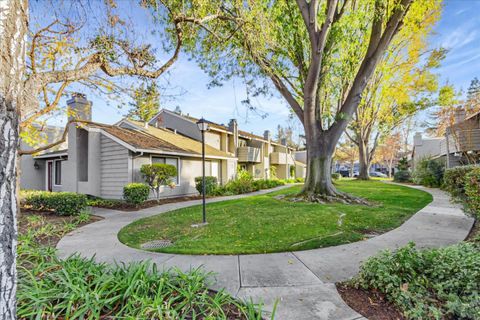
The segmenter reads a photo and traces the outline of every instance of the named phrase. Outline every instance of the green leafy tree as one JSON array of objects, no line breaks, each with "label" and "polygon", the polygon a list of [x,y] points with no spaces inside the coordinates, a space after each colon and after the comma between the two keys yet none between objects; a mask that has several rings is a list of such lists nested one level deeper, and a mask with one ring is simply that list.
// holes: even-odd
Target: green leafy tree
[{"label": "green leafy tree", "polygon": [[465,104],[465,109],[467,114],[472,114],[477,112],[480,111],[480,81],[476,76],[471,82],[469,87],[467,90],[467,94]]},{"label": "green leafy tree", "polygon": [[340,0],[254,1],[229,0],[224,2],[218,9],[234,18],[225,23],[222,29],[231,34],[230,41],[217,41],[209,35],[201,45],[201,51],[196,51],[201,64],[213,78],[213,84],[238,76],[244,78],[248,88],[255,94],[263,93],[270,84],[268,79],[282,96],[303,125],[307,144],[307,176],[303,191],[307,198],[330,197],[352,198],[336,190],[332,182],[331,173],[332,157],[336,146],[361,101],[362,94],[378,63],[384,55],[390,43],[406,20],[421,21],[434,0],[423,1],[405,0],[364,0],[358,1]]},{"label": "green leafy tree", "polygon": [[[159,41],[154,44],[142,42],[142,37],[135,36],[135,24],[128,26],[128,12],[122,11],[116,0],[102,1],[90,1],[89,6],[94,9],[87,13],[82,1],[42,1],[38,2],[25,0],[2,0],[0,7],[0,134],[5,139],[0,139],[0,192],[2,199],[0,206],[0,293],[0,319],[15,319],[16,268],[15,270],[17,198],[18,156],[37,153],[63,143],[67,136],[68,124],[56,142],[39,141],[41,137],[39,131],[46,126],[46,119],[60,113],[70,115],[60,102],[72,86],[92,88],[106,94],[116,90],[117,86],[111,78],[128,78],[155,79],[164,74],[178,58],[182,48],[191,46],[198,33],[207,23],[214,24],[220,17],[212,3],[205,0],[177,1],[161,1],[149,0],[133,2],[142,13],[144,8],[151,12],[158,24]],[[34,146],[28,150],[19,150],[20,135]],[[158,58],[156,54],[161,50],[165,53],[166,60]]]},{"label": "green leafy tree", "polygon": [[160,106],[160,95],[157,84],[153,82],[147,85],[143,84],[133,92],[133,98],[134,102],[129,104],[131,107],[127,116],[133,119],[147,123],[158,111]]},{"label": "green leafy tree", "polygon": [[141,166],[140,171],[145,181],[156,196],[158,201],[160,196],[160,188],[163,186],[168,186],[174,189],[175,185],[172,180],[177,174],[177,170],[175,166],[167,164],[156,163],[151,165],[146,164]]},{"label": "green leafy tree", "polygon": [[375,156],[379,142],[389,137],[392,132],[408,119],[414,116],[419,112],[435,104],[437,87],[437,75],[431,72],[439,66],[441,61],[445,56],[445,49],[429,50],[427,39],[440,16],[441,10],[441,0],[432,1],[422,20],[414,21],[406,19],[404,25],[392,42],[389,49],[382,59],[365,89],[359,106],[347,131],[351,140],[359,147],[359,179],[368,179],[371,163]]}]

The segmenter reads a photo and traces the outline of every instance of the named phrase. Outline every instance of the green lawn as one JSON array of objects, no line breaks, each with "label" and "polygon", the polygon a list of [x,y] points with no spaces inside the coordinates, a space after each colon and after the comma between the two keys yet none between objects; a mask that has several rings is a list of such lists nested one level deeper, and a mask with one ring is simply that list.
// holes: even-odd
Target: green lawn
[{"label": "green lawn", "polygon": [[386,184],[378,181],[343,180],[336,184],[340,190],[368,199],[375,205],[369,206],[336,204],[294,203],[275,199],[274,195],[298,193],[301,187],[297,186],[264,195],[248,197],[243,199],[207,204],[207,215],[208,225],[200,228],[191,228],[192,224],[201,222],[201,206],[185,208],[139,220],[123,228],[118,235],[120,241],[128,246],[139,248],[141,244],[153,240],[168,239],[175,243],[172,246],[157,251],[161,252],[191,254],[226,254],[259,253],[302,250],[337,245],[361,240],[365,238],[365,234],[381,233],[399,226],[413,214],[433,200],[431,195],[422,191],[406,187]]}]

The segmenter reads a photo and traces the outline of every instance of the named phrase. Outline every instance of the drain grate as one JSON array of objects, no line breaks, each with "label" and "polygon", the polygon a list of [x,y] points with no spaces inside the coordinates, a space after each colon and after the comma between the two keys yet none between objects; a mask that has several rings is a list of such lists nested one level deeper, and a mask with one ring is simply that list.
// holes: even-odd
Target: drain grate
[{"label": "drain grate", "polygon": [[143,249],[156,249],[168,247],[173,245],[174,244],[170,241],[168,240],[152,240],[154,241],[147,242],[142,244],[141,247]]}]

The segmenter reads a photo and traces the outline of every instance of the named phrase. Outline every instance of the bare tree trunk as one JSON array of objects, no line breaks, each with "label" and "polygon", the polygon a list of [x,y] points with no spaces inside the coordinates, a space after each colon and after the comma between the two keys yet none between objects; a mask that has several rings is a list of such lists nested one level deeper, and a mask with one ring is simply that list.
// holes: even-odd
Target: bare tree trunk
[{"label": "bare tree trunk", "polygon": [[336,196],[338,193],[333,184],[331,174],[333,152],[328,144],[322,143],[307,143],[307,150],[308,155],[307,160],[307,177],[302,192],[308,196],[317,195]]},{"label": "bare tree trunk", "polygon": [[369,177],[370,165],[371,167],[370,158],[370,151],[369,153],[368,147],[366,143],[360,139],[359,140],[359,174],[358,179],[363,180],[367,180],[371,177]]},{"label": "bare tree trunk", "polygon": [[23,94],[23,80],[25,69],[25,45],[28,16],[28,2],[24,0],[1,0],[0,5],[0,113],[0,319],[16,319],[16,260],[17,230],[16,217],[18,208],[17,199],[17,152],[19,144],[19,122],[20,104]]}]

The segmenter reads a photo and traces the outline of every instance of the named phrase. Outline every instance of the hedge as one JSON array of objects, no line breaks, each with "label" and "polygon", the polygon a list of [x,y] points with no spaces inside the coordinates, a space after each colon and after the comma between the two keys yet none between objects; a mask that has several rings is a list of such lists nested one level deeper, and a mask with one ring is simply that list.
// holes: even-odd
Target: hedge
[{"label": "hedge", "polygon": [[[212,176],[205,176],[205,191],[206,195],[213,195],[215,191],[215,190],[218,186],[218,182],[216,177]],[[197,191],[201,194],[203,193],[203,179],[200,175],[200,177],[195,177],[195,186]]]},{"label": "hedge", "polygon": [[142,183],[130,183],[126,185],[125,184],[123,191],[123,197],[127,203],[133,204],[136,205],[140,204],[144,202],[148,199],[150,191],[150,187]]},{"label": "hedge", "polygon": [[397,182],[411,182],[412,179],[411,176],[410,172],[407,170],[400,170],[394,173],[394,181]]},{"label": "hedge", "polygon": [[426,158],[421,160],[417,165],[413,173],[413,181],[417,184],[429,187],[440,187],[443,182],[443,177],[445,169],[445,164],[443,161],[436,159],[430,159]]},{"label": "hedge", "polygon": [[69,192],[60,192],[38,191],[28,191],[23,194],[23,201],[24,205],[29,206],[34,210],[46,210],[55,212],[56,214],[69,216],[73,215],[77,215],[87,207],[87,197],[86,195]]},{"label": "hedge", "polygon": [[449,192],[454,196],[459,197],[465,197],[465,176],[469,173],[474,169],[480,167],[473,165],[469,165],[467,166],[461,166],[452,168],[445,170],[444,177],[444,189]]},{"label": "hedge", "polygon": [[475,217],[480,218],[480,167],[476,167],[469,172],[465,177],[465,193],[467,197],[467,206],[472,212]]}]

